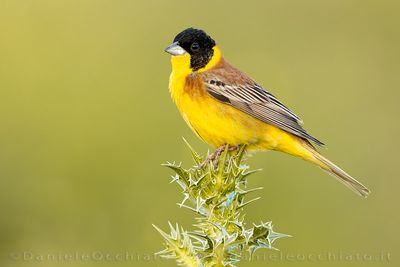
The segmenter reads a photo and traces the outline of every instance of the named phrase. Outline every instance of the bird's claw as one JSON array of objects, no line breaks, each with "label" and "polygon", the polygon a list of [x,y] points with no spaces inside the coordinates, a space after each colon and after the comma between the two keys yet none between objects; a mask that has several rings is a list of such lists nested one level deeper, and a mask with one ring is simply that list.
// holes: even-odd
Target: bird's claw
[{"label": "bird's claw", "polygon": [[[198,170],[200,170],[207,164],[212,161],[215,165],[216,164],[221,154],[225,151],[227,144],[224,144],[216,149],[212,154],[208,155],[206,159],[199,165]],[[239,147],[239,145],[230,146],[228,145],[229,146],[228,151],[236,151]]]}]

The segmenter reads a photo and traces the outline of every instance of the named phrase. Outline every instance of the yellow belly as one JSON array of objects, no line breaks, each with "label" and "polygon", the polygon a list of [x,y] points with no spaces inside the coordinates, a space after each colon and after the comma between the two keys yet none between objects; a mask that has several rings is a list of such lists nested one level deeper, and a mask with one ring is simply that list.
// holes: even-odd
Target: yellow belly
[{"label": "yellow belly", "polygon": [[170,89],[172,97],[184,119],[193,131],[203,140],[214,147],[218,147],[224,144],[229,144],[233,145],[240,144],[247,144],[249,150],[263,150],[270,149],[284,151],[299,156],[299,150],[302,150],[299,138],[276,127],[268,124],[257,119],[229,105],[223,103],[210,96],[201,85],[201,81],[196,82],[192,82],[192,87],[187,83],[186,76],[177,76],[172,73],[170,79]]},{"label": "yellow belly", "polygon": [[265,127],[260,121],[256,120],[228,105],[222,103],[205,95],[199,99],[193,99],[186,95],[185,95],[180,103],[180,110],[183,117],[190,127],[206,142],[216,147],[218,147],[224,144],[258,144],[262,138],[260,131],[266,131],[261,129]]}]

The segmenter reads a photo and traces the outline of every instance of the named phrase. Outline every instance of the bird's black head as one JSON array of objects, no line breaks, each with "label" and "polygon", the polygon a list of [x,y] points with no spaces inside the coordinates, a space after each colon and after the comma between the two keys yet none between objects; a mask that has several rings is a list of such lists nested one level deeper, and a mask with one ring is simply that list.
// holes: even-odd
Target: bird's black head
[{"label": "bird's black head", "polygon": [[202,30],[191,28],[189,28],[177,34],[173,41],[173,44],[168,47],[165,51],[175,56],[182,55],[186,53],[190,53],[190,66],[194,72],[195,71],[202,68],[206,66],[211,59],[214,53],[213,48],[216,44],[214,40]]}]

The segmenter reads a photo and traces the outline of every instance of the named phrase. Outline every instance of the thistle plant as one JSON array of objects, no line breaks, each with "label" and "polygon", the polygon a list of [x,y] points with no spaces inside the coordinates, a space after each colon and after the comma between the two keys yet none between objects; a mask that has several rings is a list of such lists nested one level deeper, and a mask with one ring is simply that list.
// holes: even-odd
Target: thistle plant
[{"label": "thistle plant", "polygon": [[193,150],[191,146],[187,144],[191,152],[194,164],[190,169],[184,169],[181,164],[169,163],[163,165],[175,171],[171,183],[177,183],[182,190],[183,199],[179,206],[190,210],[196,214],[194,229],[189,231],[185,230],[177,224],[169,224],[170,229],[168,233],[153,225],[164,239],[165,249],[156,254],[164,258],[175,259],[180,266],[203,267],[235,266],[244,257],[245,253],[249,253],[250,259],[256,250],[261,248],[274,249],[273,244],[279,238],[289,236],[273,231],[272,222],[262,222],[251,227],[247,227],[244,221],[244,208],[249,204],[259,199],[259,197],[250,198],[250,195],[263,188],[248,188],[247,177],[258,170],[249,170],[249,166],[245,164],[245,146],[240,146],[235,152],[231,152],[227,146],[218,159],[202,164],[205,159]]}]

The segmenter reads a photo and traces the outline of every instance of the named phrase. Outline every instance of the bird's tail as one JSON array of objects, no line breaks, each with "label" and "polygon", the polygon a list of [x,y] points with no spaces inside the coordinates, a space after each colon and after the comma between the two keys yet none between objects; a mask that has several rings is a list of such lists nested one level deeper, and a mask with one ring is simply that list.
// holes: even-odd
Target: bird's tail
[{"label": "bird's tail", "polygon": [[326,171],[340,182],[347,186],[353,191],[359,195],[363,197],[367,197],[370,192],[370,190],[351,176],[343,170],[329,160],[323,156],[317,151],[315,149],[312,145],[307,143],[303,143],[303,147],[307,149],[310,153],[312,157],[308,158],[307,156],[305,159],[312,162],[316,164]]}]

